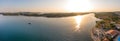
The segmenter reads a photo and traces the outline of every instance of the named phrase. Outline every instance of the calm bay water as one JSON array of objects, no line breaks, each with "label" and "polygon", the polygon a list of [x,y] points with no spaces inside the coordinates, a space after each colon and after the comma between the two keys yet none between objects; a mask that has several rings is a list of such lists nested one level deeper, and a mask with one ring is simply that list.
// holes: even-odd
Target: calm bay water
[{"label": "calm bay water", "polygon": [[[52,18],[38,17],[34,17],[18,16],[2,16],[1,14],[0,19],[0,41],[92,41],[92,40],[90,36],[90,28],[91,30],[93,26],[94,27],[96,19],[97,20],[99,19],[95,18],[95,14],[86,14],[88,15],[83,15],[70,17],[56,18]],[[32,23],[30,24],[27,23]]]}]

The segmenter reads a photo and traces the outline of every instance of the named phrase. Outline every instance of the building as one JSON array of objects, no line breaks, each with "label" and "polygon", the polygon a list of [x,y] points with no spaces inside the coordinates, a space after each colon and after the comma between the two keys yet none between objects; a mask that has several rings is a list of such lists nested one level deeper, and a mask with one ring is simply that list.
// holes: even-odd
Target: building
[{"label": "building", "polygon": [[111,41],[120,41],[119,37],[120,39],[120,32],[119,32],[116,30],[110,30],[106,32],[106,38],[110,40]]},{"label": "building", "polygon": [[120,28],[120,24],[115,24],[117,29],[119,30]]}]

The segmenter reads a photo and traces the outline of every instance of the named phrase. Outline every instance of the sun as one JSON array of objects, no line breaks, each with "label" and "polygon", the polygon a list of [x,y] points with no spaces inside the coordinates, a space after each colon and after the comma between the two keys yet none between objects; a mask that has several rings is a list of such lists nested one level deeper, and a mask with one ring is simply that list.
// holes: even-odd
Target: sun
[{"label": "sun", "polygon": [[67,5],[66,3],[65,9],[69,12],[87,12],[91,10],[92,8],[92,4],[91,6],[90,0],[68,0]]}]

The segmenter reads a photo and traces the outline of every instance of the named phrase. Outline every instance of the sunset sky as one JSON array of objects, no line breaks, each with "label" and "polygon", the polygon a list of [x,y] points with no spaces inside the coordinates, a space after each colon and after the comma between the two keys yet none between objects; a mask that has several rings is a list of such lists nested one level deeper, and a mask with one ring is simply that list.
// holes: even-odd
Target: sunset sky
[{"label": "sunset sky", "polygon": [[92,12],[96,11],[94,12],[108,11],[119,11],[120,9],[120,2],[119,4],[120,0],[84,0],[86,1],[82,0],[0,0],[0,12],[28,12],[26,11],[31,12],[87,12],[94,11]]}]

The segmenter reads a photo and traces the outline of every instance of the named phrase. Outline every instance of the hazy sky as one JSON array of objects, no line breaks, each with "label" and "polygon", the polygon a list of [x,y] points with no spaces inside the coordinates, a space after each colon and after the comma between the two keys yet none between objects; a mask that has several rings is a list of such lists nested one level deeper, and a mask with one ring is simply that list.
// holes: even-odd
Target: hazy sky
[{"label": "hazy sky", "polygon": [[[28,12],[26,11],[35,12],[67,12],[64,7],[69,0],[0,0],[0,12],[21,12],[25,11]],[[120,0],[90,0],[90,2],[92,5],[94,9],[90,10],[93,11],[119,11],[120,9],[120,2],[119,4]],[[77,5],[79,5],[78,3]]]}]

